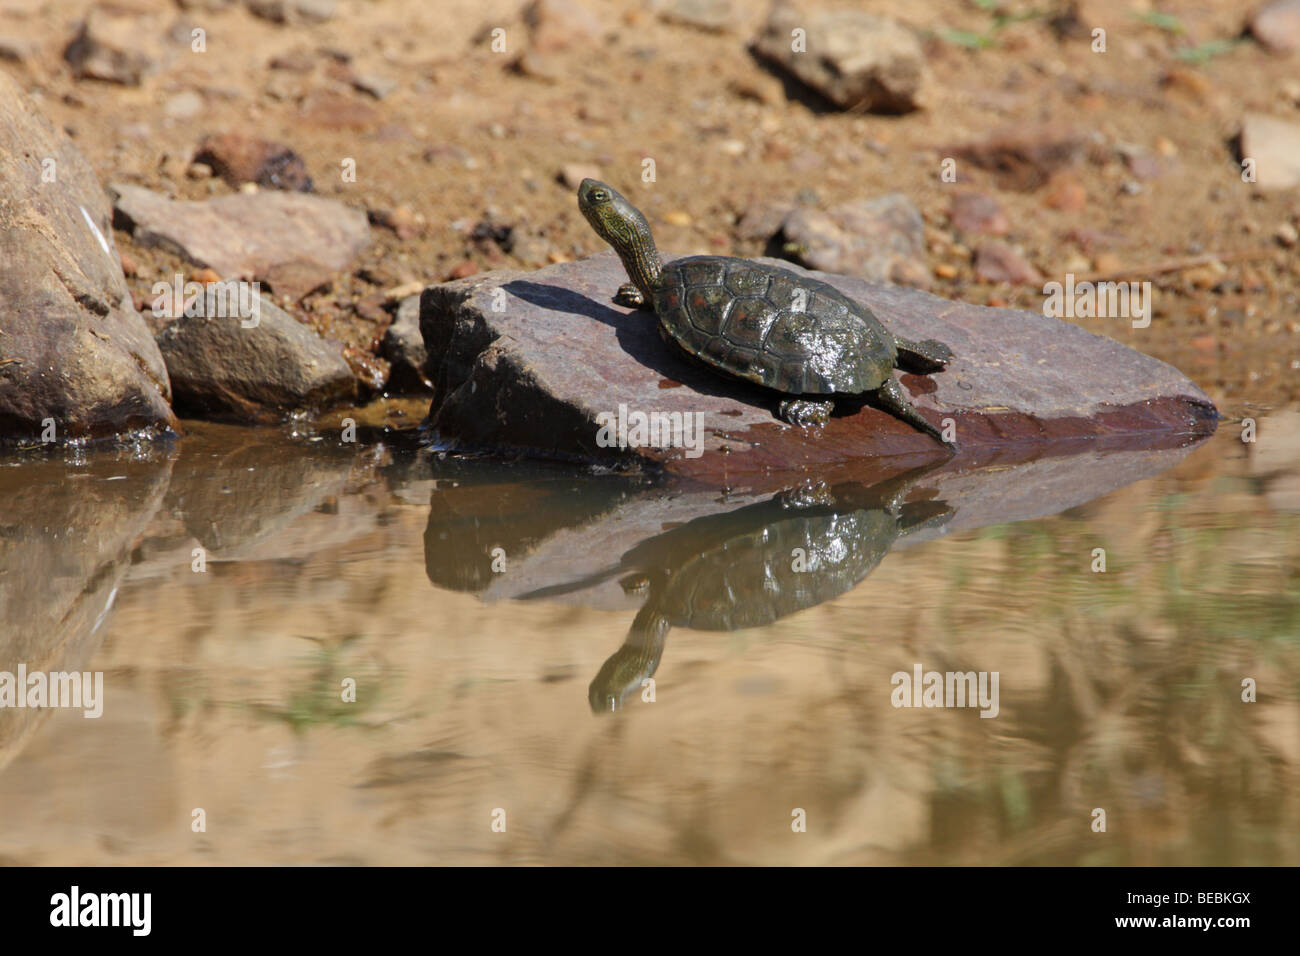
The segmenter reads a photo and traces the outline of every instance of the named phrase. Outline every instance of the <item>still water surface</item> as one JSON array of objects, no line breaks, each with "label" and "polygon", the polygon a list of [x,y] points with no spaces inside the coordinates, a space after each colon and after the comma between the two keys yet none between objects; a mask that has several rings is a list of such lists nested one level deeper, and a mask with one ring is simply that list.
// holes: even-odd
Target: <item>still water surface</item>
[{"label": "still water surface", "polygon": [[[87,720],[79,709],[0,709],[0,861],[19,864],[467,863],[1300,864],[1300,445],[1300,413],[1277,412],[1248,446],[1232,424],[1200,447],[1078,455],[972,469],[952,466],[762,491],[668,488],[625,477],[443,457],[402,443],[358,446],[204,425],[173,447],[6,459],[0,472],[0,670],[103,672],[103,717]],[[918,671],[997,675],[996,699],[982,707],[899,707],[901,677]]]}]

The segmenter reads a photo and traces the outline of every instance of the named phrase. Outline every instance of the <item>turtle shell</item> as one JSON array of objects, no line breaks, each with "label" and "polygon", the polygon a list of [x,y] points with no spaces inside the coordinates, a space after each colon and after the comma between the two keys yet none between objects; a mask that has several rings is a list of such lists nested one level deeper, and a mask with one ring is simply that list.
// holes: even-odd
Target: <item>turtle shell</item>
[{"label": "turtle shell", "polygon": [[896,363],[896,341],[869,310],[823,282],[780,268],[738,258],[711,256],[681,258],[665,266],[653,302],[665,335],[690,355],[722,372],[781,392],[793,394],[861,393],[879,388]]}]

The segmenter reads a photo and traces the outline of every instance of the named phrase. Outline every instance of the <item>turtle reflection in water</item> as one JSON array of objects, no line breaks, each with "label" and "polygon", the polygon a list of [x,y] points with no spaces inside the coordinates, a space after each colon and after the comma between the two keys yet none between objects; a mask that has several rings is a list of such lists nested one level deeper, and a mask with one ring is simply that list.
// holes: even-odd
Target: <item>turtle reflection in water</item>
[{"label": "turtle reflection in water", "polygon": [[942,500],[902,503],[918,477],[915,471],[879,484],[809,485],[727,513],[700,518],[641,543],[624,555],[617,568],[598,576],[605,579],[620,574],[625,588],[649,592],[621,647],[604,664],[588,690],[593,712],[614,712],[657,670],[670,627],[723,631],[762,626],[845,593],[867,576],[888,552],[897,539],[920,529],[940,527],[953,512]]}]

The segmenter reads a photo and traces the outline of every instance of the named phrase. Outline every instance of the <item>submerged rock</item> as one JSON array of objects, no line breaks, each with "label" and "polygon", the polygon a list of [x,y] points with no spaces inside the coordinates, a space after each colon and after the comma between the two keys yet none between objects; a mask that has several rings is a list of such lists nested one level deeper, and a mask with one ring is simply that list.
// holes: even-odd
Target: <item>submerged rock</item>
[{"label": "submerged rock", "polygon": [[208,284],[192,312],[170,321],[157,338],[172,379],[177,409],[199,417],[224,418],[248,421],[275,421],[294,411],[324,408],[349,399],[356,394],[356,379],[340,351],[268,301],[254,295],[246,284],[229,282]]},{"label": "submerged rock", "polygon": [[[819,473],[878,455],[944,455],[934,440],[869,404],[845,399],[825,429],[800,429],[774,419],[775,395],[689,364],[663,343],[652,315],[615,306],[609,299],[626,277],[618,258],[605,254],[528,273],[501,271],[428,288],[422,295],[420,322],[435,392],[429,415],[441,437],[474,446],[608,465],[661,469],[725,485],[748,473],[816,469]],[[937,424],[951,418],[964,460],[1003,455],[1008,447],[1027,445],[1041,451],[1054,442],[1086,440],[1149,447],[1212,431],[1217,413],[1207,396],[1174,368],[1073,324],[1025,311],[981,307],[939,299],[921,291],[829,274],[809,273],[871,308],[888,329],[912,339],[937,338],[956,354],[948,369],[933,375],[901,374],[901,386],[924,416]]]},{"label": "submerged rock", "polygon": [[[928,73],[921,44],[912,32],[893,20],[853,10],[802,11],[786,4],[778,4],[753,44],[754,52],[843,109],[860,109],[888,113],[904,113],[920,108]],[[804,41],[803,49],[795,49],[796,33]]]},{"label": "submerged rock", "polygon": [[366,213],[333,200],[295,192],[272,191],[234,194],[203,201],[177,201],[139,186],[120,184],[110,186],[117,220],[142,245],[175,251],[196,265],[213,269],[223,278],[258,278],[287,263],[299,263],[328,272],[342,271],[372,242]]},{"label": "submerged rock", "polygon": [[0,438],[40,442],[52,423],[55,440],[108,436],[138,429],[175,426],[167,372],[147,325],[133,306],[113,239],[109,206],[92,169],[64,135],[53,130],[7,74],[0,72],[0,263]]}]

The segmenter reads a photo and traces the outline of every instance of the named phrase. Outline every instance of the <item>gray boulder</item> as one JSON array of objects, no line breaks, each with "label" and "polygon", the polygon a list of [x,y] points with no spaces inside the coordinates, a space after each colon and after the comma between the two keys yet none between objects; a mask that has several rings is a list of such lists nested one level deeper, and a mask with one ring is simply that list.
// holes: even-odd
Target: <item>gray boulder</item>
[{"label": "gray boulder", "polygon": [[92,169],[63,134],[54,130],[8,75],[0,72],[0,261],[0,440],[38,441],[49,432],[46,422],[53,421],[55,439],[104,437],[135,430],[177,426],[169,405],[171,392],[166,369],[148,328],[133,306],[113,239],[109,206]]},{"label": "gray boulder", "polygon": [[273,422],[299,410],[314,411],[352,399],[356,393],[356,378],[339,350],[241,282],[225,282],[206,285],[202,296],[161,330],[157,340],[172,379],[178,411],[198,417]]}]

